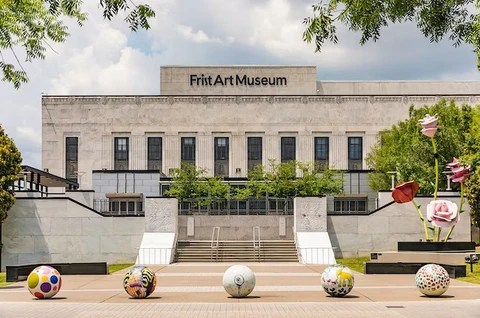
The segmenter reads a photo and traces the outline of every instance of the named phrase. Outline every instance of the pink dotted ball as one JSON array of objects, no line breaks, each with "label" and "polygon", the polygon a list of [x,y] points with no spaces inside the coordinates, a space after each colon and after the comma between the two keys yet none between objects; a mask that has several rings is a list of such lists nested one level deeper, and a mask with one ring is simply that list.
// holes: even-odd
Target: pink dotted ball
[{"label": "pink dotted ball", "polygon": [[54,268],[46,265],[42,265],[35,268],[29,275],[27,279],[27,283],[30,293],[34,296],[39,299],[45,299],[53,297],[57,294],[61,287],[61,276],[59,272]]}]

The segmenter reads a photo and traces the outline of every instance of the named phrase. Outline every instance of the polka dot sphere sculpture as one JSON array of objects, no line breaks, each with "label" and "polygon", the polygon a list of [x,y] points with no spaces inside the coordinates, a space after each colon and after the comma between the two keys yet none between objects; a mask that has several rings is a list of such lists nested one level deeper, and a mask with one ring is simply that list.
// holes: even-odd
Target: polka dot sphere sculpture
[{"label": "polka dot sphere sculpture", "polygon": [[155,273],[148,268],[143,266],[136,266],[132,268],[125,274],[123,283],[125,291],[132,297],[137,298],[146,298],[154,292],[156,285],[156,278]]},{"label": "polka dot sphere sculpture", "polygon": [[61,276],[59,272],[54,268],[49,266],[44,265],[35,268],[29,275],[27,279],[27,283],[30,293],[34,296],[39,299],[45,299],[53,297],[57,294],[61,287]]},{"label": "polka dot sphere sculpture", "polygon": [[353,289],[354,283],[354,276],[352,271],[347,267],[340,265],[331,265],[325,269],[321,276],[321,284],[325,291],[325,292],[334,297],[342,297],[346,295]]},{"label": "polka dot sphere sculpture", "polygon": [[249,267],[242,265],[233,265],[226,270],[223,276],[223,285],[227,293],[236,298],[240,298],[248,296],[253,290],[255,286],[256,281],[255,276],[253,272]]},{"label": "polka dot sphere sculpture", "polygon": [[443,267],[436,264],[427,264],[420,268],[416,274],[415,281],[416,281],[416,285],[420,292],[427,296],[433,296],[431,297],[439,296],[446,292],[449,286],[450,280],[448,273]]}]

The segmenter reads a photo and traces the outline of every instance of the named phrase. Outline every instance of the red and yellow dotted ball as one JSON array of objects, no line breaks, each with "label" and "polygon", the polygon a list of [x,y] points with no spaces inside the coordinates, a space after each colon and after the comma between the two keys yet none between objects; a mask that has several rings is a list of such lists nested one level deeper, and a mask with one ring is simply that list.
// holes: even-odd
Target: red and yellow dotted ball
[{"label": "red and yellow dotted ball", "polygon": [[55,268],[48,266],[44,265],[35,268],[29,275],[27,279],[27,283],[30,293],[34,296],[39,299],[44,299],[53,297],[57,294],[61,287],[61,277],[59,272]]}]

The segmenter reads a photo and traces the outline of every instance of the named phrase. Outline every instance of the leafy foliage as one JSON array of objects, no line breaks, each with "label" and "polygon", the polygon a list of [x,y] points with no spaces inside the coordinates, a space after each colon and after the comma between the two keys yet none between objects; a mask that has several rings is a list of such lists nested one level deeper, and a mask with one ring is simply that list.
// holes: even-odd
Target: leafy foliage
[{"label": "leafy foliage", "polygon": [[[448,103],[444,100],[435,105],[427,106],[417,109],[410,108],[410,117],[406,120],[400,122],[388,130],[382,131],[378,142],[372,148],[366,159],[368,166],[376,171],[369,176],[369,185],[376,190],[390,189],[390,180],[389,171],[396,171],[398,183],[413,180],[417,181],[420,185],[419,193],[430,194],[435,190],[432,181],[435,177],[434,156],[431,141],[421,133],[418,121],[427,114],[438,114],[440,127],[435,136],[440,164],[440,171],[446,170],[445,165],[452,161],[453,157],[459,158],[462,163],[470,164],[473,173],[465,183],[467,197],[472,213],[472,218],[478,225],[480,221],[480,110],[480,106],[472,107],[465,105],[458,108],[453,101]],[[446,178],[440,178],[439,189],[446,189]],[[458,184],[452,182],[451,187],[455,190],[461,190]]]},{"label": "leafy foliage", "polygon": [[[425,106],[418,109],[410,108],[410,118],[394,125],[388,130],[382,131],[378,141],[367,155],[366,160],[369,167],[376,171],[369,176],[369,185],[376,190],[385,190],[390,188],[390,180],[389,171],[396,171],[398,183],[414,180],[420,184],[419,193],[430,194],[434,192],[434,185],[431,181],[435,179],[434,154],[430,139],[422,134],[418,121],[427,114],[438,114],[440,127],[435,137],[440,166],[440,171],[444,171],[446,163],[451,162],[453,157],[459,157],[463,152],[466,140],[465,132],[469,130],[471,114],[471,107],[467,106],[457,107],[453,101],[449,102],[444,100],[432,106]],[[440,188],[446,189],[446,178],[440,178]]]},{"label": "leafy foliage", "polygon": [[[400,23],[413,21],[417,24],[417,28],[432,42],[438,42],[446,37],[456,46],[465,43],[472,45],[477,55],[477,66],[480,70],[480,16],[478,12],[480,5],[480,1],[464,0],[413,1],[395,0],[384,1],[380,0],[329,0],[313,5],[313,15],[304,19],[305,29],[303,39],[308,43],[315,41],[316,52],[320,51],[326,39],[337,44],[336,28],[334,24],[338,22],[346,26],[352,31],[361,32],[360,44],[364,44],[371,40],[375,41],[380,38],[382,28],[386,27],[390,23]],[[473,2],[477,13],[471,13]]]},{"label": "leafy foliage", "polygon": [[472,212],[472,218],[473,222],[476,226],[480,226],[480,106],[477,106],[472,112],[472,123],[469,132],[466,133],[466,142],[465,153],[461,158],[462,161],[470,165],[472,173],[465,183],[466,189],[466,196]]},{"label": "leafy foliage", "polygon": [[13,193],[9,188],[12,182],[17,179],[17,175],[20,171],[22,158],[12,139],[9,138],[5,133],[2,127],[0,125],[0,224],[7,216],[7,212],[13,205],[15,201]]},{"label": "leafy foliage", "polygon": [[223,183],[221,178],[213,177],[207,178],[205,175],[207,170],[199,168],[187,163],[182,163],[181,168],[174,169],[172,175],[173,175],[172,182],[170,189],[166,191],[166,195],[174,197],[181,201],[188,199],[201,198],[200,205],[207,205],[211,203],[211,199],[216,198],[227,198],[229,195],[230,188],[227,183]]},{"label": "leafy foliage", "polygon": [[[205,177],[206,171],[189,164],[183,163],[181,167],[173,170],[172,184],[166,195],[178,198],[179,200],[198,199],[201,205],[206,205],[210,204],[212,199],[225,198],[231,197],[234,192],[236,199],[245,199],[249,197],[276,197],[313,196],[327,195],[340,193],[342,190],[343,179],[340,173],[332,170],[326,170],[319,172],[313,169],[313,165],[294,161],[278,164],[271,160],[269,172],[264,167],[260,165],[249,171],[247,185],[246,187],[233,190],[230,186],[221,179],[216,177]],[[295,175],[298,168],[302,174],[301,178]]]},{"label": "leafy foliage", "polygon": [[[3,76],[2,81],[11,82],[17,90],[22,84],[28,82],[28,77],[15,51],[19,47],[23,47],[25,51],[26,61],[31,62],[36,59],[44,59],[46,50],[50,46],[50,42],[65,42],[69,34],[67,27],[62,20],[66,17],[75,19],[81,27],[87,18],[86,12],[82,12],[82,0],[0,0],[0,66]],[[129,0],[100,0],[100,5],[103,9],[103,17],[110,20],[122,11],[127,12],[125,20],[129,25],[132,31],[137,31],[139,27],[146,29],[151,28],[147,20],[155,16],[155,12],[146,4],[135,5]],[[8,61],[5,52],[9,53],[14,61]]]},{"label": "leafy foliage", "polygon": [[[343,177],[339,173],[332,170],[325,170],[320,172],[314,169],[313,164],[302,163],[297,161],[292,161],[284,163],[277,163],[273,160],[269,161],[270,168],[267,172],[264,167],[260,165],[257,166],[248,173],[248,178],[247,187],[237,192],[237,198],[244,198],[253,196],[258,198],[268,196],[280,197],[311,196],[328,195],[340,193],[342,190]],[[297,169],[301,171],[301,177],[297,177]]]}]

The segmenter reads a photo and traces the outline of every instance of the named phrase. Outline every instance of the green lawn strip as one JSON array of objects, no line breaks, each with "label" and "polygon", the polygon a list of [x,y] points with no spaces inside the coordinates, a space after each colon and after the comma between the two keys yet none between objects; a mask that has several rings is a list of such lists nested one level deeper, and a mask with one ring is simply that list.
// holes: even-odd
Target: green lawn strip
[{"label": "green lawn strip", "polygon": [[470,271],[470,264],[466,264],[467,268],[466,271],[467,275],[466,277],[462,277],[456,278],[459,280],[471,283],[480,284],[480,264],[474,264],[473,267],[473,272]]},{"label": "green lawn strip", "polygon": [[113,273],[132,266],[135,264],[109,264],[108,267],[109,274],[111,274]]},{"label": "green lawn strip", "polygon": [[12,282],[6,282],[6,272],[1,272],[0,275],[0,288],[8,285],[12,284]]},{"label": "green lawn strip", "polygon": [[364,271],[364,263],[370,261],[370,257],[369,256],[365,256],[365,257],[352,258],[340,259],[336,259],[337,263],[346,266],[352,270],[358,272],[363,273]]}]

